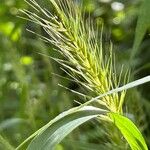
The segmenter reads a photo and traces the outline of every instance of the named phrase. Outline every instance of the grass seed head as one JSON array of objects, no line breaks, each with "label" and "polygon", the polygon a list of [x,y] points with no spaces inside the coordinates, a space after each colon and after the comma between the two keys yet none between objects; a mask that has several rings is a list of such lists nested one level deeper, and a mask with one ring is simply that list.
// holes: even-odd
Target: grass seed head
[{"label": "grass seed head", "polygon": [[[99,41],[99,33],[97,29],[96,33],[94,27],[89,19],[85,20],[81,12],[80,6],[76,4],[71,0],[50,0],[56,11],[56,15],[51,13],[46,9],[42,8],[35,0],[28,0],[27,2],[36,12],[36,13],[26,10],[21,10],[27,17],[27,19],[41,26],[45,31],[49,37],[41,37],[46,41],[51,43],[56,46],[58,51],[64,56],[67,61],[56,59],[66,70],[65,70],[69,76],[82,83],[87,89],[91,89],[97,95],[102,94],[112,89],[117,87],[120,81],[117,78],[117,74],[113,72],[115,72],[115,66],[113,61],[112,52],[112,44],[109,50],[109,55],[106,59],[103,53],[102,40],[102,33],[100,33],[101,38]],[[103,103],[109,110],[113,112],[122,113],[122,107],[125,95],[125,91],[120,94],[116,93],[105,97],[98,101],[103,101]]]}]

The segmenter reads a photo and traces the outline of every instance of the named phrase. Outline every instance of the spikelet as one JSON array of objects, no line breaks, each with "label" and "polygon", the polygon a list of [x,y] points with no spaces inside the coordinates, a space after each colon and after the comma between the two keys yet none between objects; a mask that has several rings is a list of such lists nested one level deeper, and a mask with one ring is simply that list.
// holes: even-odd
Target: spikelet
[{"label": "spikelet", "polygon": [[[85,20],[81,12],[81,8],[71,0],[50,0],[56,11],[56,15],[52,14],[47,10],[42,8],[35,0],[29,0],[25,1],[36,11],[36,13],[26,10],[21,10],[27,17],[27,19],[41,26],[45,31],[49,37],[41,36],[44,40],[53,44],[57,49],[68,61],[53,58],[65,68],[65,72],[72,78],[83,85],[89,90],[93,91],[97,95],[102,94],[112,89],[117,87],[120,83],[120,79],[122,79],[122,72],[118,77],[117,81],[117,76],[115,72],[115,66],[113,61],[112,52],[112,46],[110,43],[109,56],[106,58],[103,53],[102,40],[102,31],[99,36],[98,29],[95,34],[94,26],[90,20],[84,21]],[[122,107],[126,91],[124,91],[120,94],[116,93],[109,96],[104,97],[103,99],[99,100],[99,103],[105,106],[110,111],[118,113],[122,113]],[[126,80],[126,77],[123,78]]]}]

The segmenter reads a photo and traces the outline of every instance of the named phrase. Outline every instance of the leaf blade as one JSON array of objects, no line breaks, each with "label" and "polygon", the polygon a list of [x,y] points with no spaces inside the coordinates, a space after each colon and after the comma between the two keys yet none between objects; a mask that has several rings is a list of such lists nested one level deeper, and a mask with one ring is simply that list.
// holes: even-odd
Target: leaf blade
[{"label": "leaf blade", "polygon": [[131,53],[131,58],[133,58],[135,56],[138,49],[147,30],[148,28],[149,26],[150,28],[150,19],[148,18],[150,15],[150,10],[149,12],[150,4],[150,0],[144,0],[141,6],[138,18],[136,29],[135,33],[135,37],[133,45],[133,49]]},{"label": "leaf blade", "polygon": [[52,149],[63,140],[63,138],[67,136],[70,132],[80,125],[87,121],[100,115],[106,113],[106,111],[95,107],[89,106],[85,106],[85,107],[78,109],[72,109],[61,114],[51,121],[52,123],[48,126],[32,140],[27,149],[27,150],[31,150],[35,149],[40,150],[47,150]]},{"label": "leaf blade", "polygon": [[146,143],[142,135],[138,129],[133,122],[126,117],[123,116],[115,113],[109,113],[109,115],[113,122],[117,127],[120,131],[129,144],[132,150],[148,150]]}]

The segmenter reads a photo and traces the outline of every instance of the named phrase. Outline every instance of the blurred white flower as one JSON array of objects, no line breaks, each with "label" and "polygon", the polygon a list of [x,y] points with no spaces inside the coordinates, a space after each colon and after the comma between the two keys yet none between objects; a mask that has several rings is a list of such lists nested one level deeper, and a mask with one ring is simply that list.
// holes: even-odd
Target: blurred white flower
[{"label": "blurred white flower", "polygon": [[120,11],[124,9],[124,4],[119,2],[114,2],[111,4],[111,8],[115,11]]}]

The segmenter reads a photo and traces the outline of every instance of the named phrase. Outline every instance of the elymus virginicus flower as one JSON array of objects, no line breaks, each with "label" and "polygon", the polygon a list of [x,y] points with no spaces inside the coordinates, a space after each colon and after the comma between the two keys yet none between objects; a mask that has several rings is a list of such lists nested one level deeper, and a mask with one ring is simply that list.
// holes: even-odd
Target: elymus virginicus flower
[{"label": "elymus virginicus flower", "polygon": [[[107,56],[104,52],[102,42],[102,30],[100,33],[98,29],[95,30],[95,24],[91,21],[89,16],[86,20],[81,10],[81,6],[76,3],[72,0],[50,0],[51,4],[55,9],[55,13],[52,13],[38,4],[35,0],[28,0],[27,3],[34,9],[33,11],[25,10],[21,10],[25,15],[27,19],[41,26],[47,34],[46,36],[39,35],[44,41],[49,42],[54,45],[56,50],[64,56],[63,59],[56,58],[52,58],[63,66],[63,70],[75,81],[85,87],[90,91],[88,95],[89,100],[85,103],[77,107],[59,115],[54,119],[38,130],[29,137],[16,148],[19,149],[26,143],[33,138],[27,149],[50,149],[55,146],[66,136],[75,128],[86,121],[88,115],[91,113],[90,117],[96,117],[100,121],[104,120],[108,122],[105,125],[106,130],[109,132],[109,136],[107,140],[106,147],[112,147],[116,146],[120,149],[128,149],[128,145],[129,143],[132,150],[142,149],[148,150],[146,144],[142,135],[132,121],[126,117],[123,116],[122,106],[124,101],[126,91],[125,90],[133,87],[147,82],[150,80],[149,76],[146,77],[118,88],[122,79],[125,85],[128,75],[128,71],[123,78],[122,75],[122,71],[117,76],[115,65],[113,58],[112,43],[107,51]],[[77,116],[76,112],[84,108],[89,108],[86,106],[93,102],[97,102],[101,104],[96,107],[90,106],[85,117],[85,111],[82,115],[81,111]],[[94,110],[105,110],[99,112],[94,116],[91,108],[97,108]],[[97,97],[92,98],[90,96],[94,94]],[[119,133],[118,129],[121,131],[122,135]],[[65,131],[62,134],[62,128]],[[126,138],[128,144],[124,140]],[[87,95],[80,93],[80,95]],[[104,114],[100,112],[105,112]]]},{"label": "elymus virginicus flower", "polygon": [[[40,25],[45,31],[48,35],[48,37],[41,36],[45,41],[53,44],[57,49],[65,58],[64,60],[55,58],[53,58],[65,68],[65,72],[78,83],[85,87],[89,90],[95,93],[95,95],[99,95],[119,86],[122,74],[118,75],[118,81],[117,76],[115,72],[115,67],[112,55],[112,47],[110,45],[109,54],[106,58],[103,52],[102,39],[102,32],[100,32],[100,36],[97,29],[95,33],[94,25],[92,25],[92,22],[87,19],[86,22],[80,10],[80,6],[74,5],[73,1],[69,0],[50,0],[56,11],[56,14],[51,14],[48,10],[43,8],[34,0],[28,0],[27,3],[34,8],[36,13],[26,10],[20,10],[29,18],[27,19],[31,21]],[[100,104],[105,106],[109,110],[112,112],[122,113],[122,105],[124,100],[125,94],[125,90],[119,94],[115,93],[109,96],[107,96],[99,100]],[[126,80],[126,77],[123,78]]]}]

